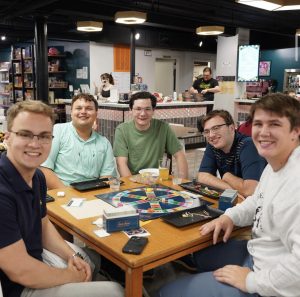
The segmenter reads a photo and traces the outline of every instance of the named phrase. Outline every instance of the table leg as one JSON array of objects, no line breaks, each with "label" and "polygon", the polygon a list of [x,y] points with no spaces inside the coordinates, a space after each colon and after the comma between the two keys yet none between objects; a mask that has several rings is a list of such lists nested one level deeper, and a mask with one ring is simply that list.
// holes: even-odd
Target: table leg
[{"label": "table leg", "polygon": [[126,273],[125,295],[127,297],[142,297],[143,277],[143,268],[141,267],[137,267],[139,268],[127,268]]}]

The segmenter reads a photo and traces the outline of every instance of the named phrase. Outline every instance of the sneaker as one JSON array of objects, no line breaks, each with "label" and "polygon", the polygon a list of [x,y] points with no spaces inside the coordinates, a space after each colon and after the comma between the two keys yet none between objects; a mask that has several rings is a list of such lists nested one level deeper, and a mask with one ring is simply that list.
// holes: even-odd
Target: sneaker
[{"label": "sneaker", "polygon": [[197,270],[197,268],[193,258],[193,255],[191,254],[185,256],[173,261],[175,263],[183,267],[187,270],[191,272],[196,272]]},{"label": "sneaker", "polygon": [[152,280],[155,278],[155,273],[154,269],[151,269],[143,273],[143,279],[147,279]]}]

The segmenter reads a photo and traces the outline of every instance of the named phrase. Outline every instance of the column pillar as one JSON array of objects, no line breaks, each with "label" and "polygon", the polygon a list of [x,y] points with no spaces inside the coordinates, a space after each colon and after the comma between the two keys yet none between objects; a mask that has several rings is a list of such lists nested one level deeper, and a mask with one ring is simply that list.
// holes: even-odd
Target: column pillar
[{"label": "column pillar", "polygon": [[130,43],[130,83],[132,84],[134,83],[135,69],[135,30],[136,32],[135,28],[131,28]]},{"label": "column pillar", "polygon": [[36,98],[48,104],[48,60],[47,37],[47,25],[45,17],[37,17],[35,21],[35,36],[34,40],[35,50],[35,58],[36,80],[36,90],[37,94]]}]

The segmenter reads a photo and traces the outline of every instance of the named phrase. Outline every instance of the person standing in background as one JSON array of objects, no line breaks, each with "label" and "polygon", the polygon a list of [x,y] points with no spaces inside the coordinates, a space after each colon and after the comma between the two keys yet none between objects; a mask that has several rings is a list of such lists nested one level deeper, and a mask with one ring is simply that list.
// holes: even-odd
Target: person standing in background
[{"label": "person standing in background", "polygon": [[99,99],[109,100],[109,99],[111,96],[111,90],[114,85],[114,80],[112,75],[107,73],[104,73],[100,75],[101,84],[100,88],[97,87],[95,83],[94,82],[95,90],[95,95],[97,95]]},{"label": "person standing in background", "polygon": [[[203,77],[195,80],[191,88],[190,87],[190,92],[194,94],[195,93],[201,93],[205,99],[205,101],[214,101],[214,94],[220,92],[220,88],[217,80],[212,78],[212,71],[210,67],[205,67],[203,70]],[[212,104],[207,107],[207,112],[211,111],[213,108]]]}]

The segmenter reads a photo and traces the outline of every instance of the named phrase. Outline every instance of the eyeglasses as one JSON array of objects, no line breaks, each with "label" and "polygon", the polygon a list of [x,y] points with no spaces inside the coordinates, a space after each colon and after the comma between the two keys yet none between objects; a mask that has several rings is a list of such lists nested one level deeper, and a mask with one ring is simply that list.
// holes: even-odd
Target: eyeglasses
[{"label": "eyeglasses", "polygon": [[227,127],[227,125],[225,122],[224,124],[216,125],[210,128],[211,129],[206,129],[203,131],[203,135],[206,137],[210,135],[210,132],[215,133],[217,133],[221,128],[221,127],[226,125]]},{"label": "eyeglasses", "polygon": [[140,113],[143,111],[146,113],[149,113],[153,111],[153,108],[152,107],[148,107],[144,108],[136,107],[138,108],[132,108],[135,112]]},{"label": "eyeglasses", "polygon": [[38,142],[42,144],[47,144],[51,143],[51,142],[54,137],[53,135],[47,133],[43,133],[38,135],[36,135],[29,131],[20,131],[16,132],[14,131],[10,131],[10,132],[15,134],[21,139],[25,142],[29,142],[33,141],[34,137],[37,137]]}]

